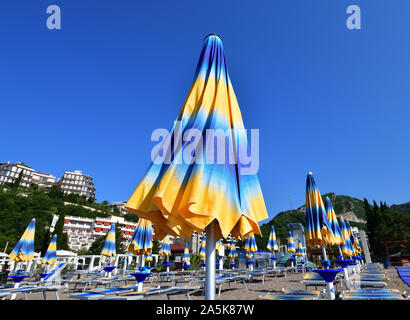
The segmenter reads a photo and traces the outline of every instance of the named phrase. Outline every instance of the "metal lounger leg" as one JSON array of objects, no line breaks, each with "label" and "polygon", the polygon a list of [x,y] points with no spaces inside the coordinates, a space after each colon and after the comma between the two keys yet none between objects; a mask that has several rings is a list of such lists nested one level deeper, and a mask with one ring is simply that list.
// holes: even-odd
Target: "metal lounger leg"
[{"label": "metal lounger leg", "polygon": [[44,300],[48,300],[47,299],[46,291],[43,291],[43,296]]},{"label": "metal lounger leg", "polygon": [[57,298],[55,299],[60,300],[58,292],[58,290],[55,291],[56,297]]}]

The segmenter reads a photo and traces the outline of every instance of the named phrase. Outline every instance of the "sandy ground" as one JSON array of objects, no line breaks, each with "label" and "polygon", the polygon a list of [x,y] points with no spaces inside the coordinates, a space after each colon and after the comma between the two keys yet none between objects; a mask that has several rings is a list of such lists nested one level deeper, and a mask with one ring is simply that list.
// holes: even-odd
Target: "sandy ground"
[{"label": "sandy ground", "polygon": [[[305,285],[300,283],[304,276],[301,272],[294,274],[289,274],[285,277],[266,277],[264,285],[262,282],[262,277],[255,277],[252,283],[247,282],[246,288],[242,282],[232,283],[230,289],[228,284],[224,284],[220,296],[216,295],[216,300],[254,300],[259,296],[269,291],[275,291],[284,288],[287,290],[305,290]],[[410,292],[409,286],[400,279],[395,268],[382,270],[389,279],[387,288],[396,289],[403,291]],[[70,290],[63,289],[59,290],[59,294],[60,300],[78,300],[69,297],[70,294],[74,293],[72,290],[75,285],[69,285]],[[204,300],[201,289],[191,293],[191,300]],[[43,300],[43,293],[32,293],[28,295],[28,300]],[[175,295],[171,296],[171,300],[187,300],[186,295]],[[150,300],[168,300],[166,295],[150,297]],[[56,297],[54,292],[47,292],[47,300],[55,300]],[[342,290],[346,290],[343,281],[336,287],[336,292]],[[152,284],[144,284],[145,287],[155,287],[162,284],[154,281]],[[18,294],[16,300],[24,300],[24,294]],[[118,282],[113,285],[124,285],[124,282]],[[317,290],[323,290],[325,287],[318,286]],[[308,290],[315,290],[315,287],[311,286]],[[198,285],[195,281],[190,285]],[[132,285],[132,282],[127,283]],[[76,291],[81,293],[81,290]],[[164,285],[171,285],[169,283]]]}]

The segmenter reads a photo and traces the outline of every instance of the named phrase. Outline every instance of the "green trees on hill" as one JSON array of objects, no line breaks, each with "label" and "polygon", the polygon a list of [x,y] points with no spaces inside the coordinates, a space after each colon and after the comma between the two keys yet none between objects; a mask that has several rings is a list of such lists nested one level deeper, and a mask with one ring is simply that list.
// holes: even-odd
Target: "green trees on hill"
[{"label": "green trees on hill", "polygon": [[[385,252],[384,245],[380,242],[384,241],[405,240],[410,240],[410,216],[399,212],[395,212],[384,203],[381,202],[379,207],[376,202],[373,202],[373,206],[364,198],[364,204],[367,220],[367,226],[370,248],[372,259],[382,262],[385,258]],[[402,252],[406,249],[408,255],[409,248],[405,248],[398,246],[393,246],[389,248],[391,254]]]}]

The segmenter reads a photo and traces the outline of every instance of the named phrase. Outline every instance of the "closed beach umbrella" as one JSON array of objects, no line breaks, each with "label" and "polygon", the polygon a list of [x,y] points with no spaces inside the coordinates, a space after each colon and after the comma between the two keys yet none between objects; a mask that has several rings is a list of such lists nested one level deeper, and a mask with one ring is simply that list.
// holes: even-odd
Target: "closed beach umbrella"
[{"label": "closed beach umbrella", "polygon": [[152,233],[153,233],[151,221],[144,219],[140,218],[134,231],[133,235],[127,248],[127,251],[132,253],[136,255],[144,255],[150,253],[152,249]]},{"label": "closed beach umbrella", "polygon": [[341,250],[343,255],[349,257],[353,256],[354,254],[354,250],[352,244],[350,240],[350,235],[343,217],[340,217],[339,219],[339,223],[342,235],[344,239],[344,244],[341,245]]},{"label": "closed beach umbrella", "polygon": [[162,240],[162,243],[159,252],[160,255],[170,256],[171,255],[170,244],[170,240],[168,236]]},{"label": "closed beach umbrella", "polygon": [[238,255],[236,250],[236,246],[235,245],[234,240],[232,240],[229,250],[228,257],[232,259],[235,259]]},{"label": "closed beach umbrella", "polygon": [[307,176],[306,189],[306,242],[311,245],[321,245],[323,246],[327,244],[334,245],[338,245],[337,240],[333,234],[331,226],[326,213],[320,192],[316,185],[315,181],[311,172],[309,172]]},{"label": "closed beach umbrella", "polygon": [[335,212],[330,199],[328,198],[330,197],[326,197],[325,202],[325,208],[330,227],[336,239],[337,245],[340,245],[344,243],[344,239],[341,233],[341,232],[336,216]]},{"label": "closed beach umbrella", "polygon": [[290,230],[288,235],[287,242],[287,252],[294,253],[296,252],[296,250],[294,242],[293,235],[291,231]]},{"label": "closed beach umbrella", "polygon": [[267,249],[270,251],[274,251],[278,250],[278,246],[276,236],[275,230],[273,224],[270,231],[267,247]]},{"label": "closed beach umbrella", "polygon": [[148,262],[149,267],[150,265],[150,264],[153,260],[152,251],[150,252],[146,255],[145,256],[145,262]]},{"label": "closed beach umbrella", "polygon": [[[241,155],[245,155],[249,147],[239,106],[229,77],[221,39],[216,35],[210,35],[205,38],[204,43],[192,84],[189,93],[169,135],[153,154],[153,162],[126,204],[127,209],[146,219],[150,220],[155,224],[157,237],[161,239],[168,233],[174,236],[179,236],[186,240],[190,237],[194,230],[201,234],[206,228],[207,240],[206,260],[207,268],[205,295],[206,299],[215,299],[215,242],[222,237],[227,238],[229,234],[242,239],[251,232],[261,234],[258,222],[268,217],[256,170],[252,170],[252,161],[241,161]],[[215,138],[205,139],[206,132],[226,132],[225,148],[215,148]],[[195,159],[192,153],[185,150],[195,150]],[[183,140],[184,135],[194,139]]]},{"label": "closed beach umbrella", "polygon": [[304,255],[302,244],[300,240],[298,240],[298,246],[296,250],[296,256],[303,257],[301,256],[305,256]]},{"label": "closed beach umbrella", "polygon": [[165,265],[167,269],[167,272],[169,272],[169,265],[170,267],[169,261],[169,257],[171,254],[170,244],[170,240],[169,236],[166,236],[162,241],[161,248],[160,246],[159,254],[165,256],[167,260]]},{"label": "closed beach umbrella", "polygon": [[27,262],[31,260],[34,256],[34,244],[35,226],[36,222],[33,218],[28,225],[22,236],[8,257],[12,260],[16,262]]},{"label": "closed beach umbrella", "polygon": [[115,258],[116,254],[116,249],[115,230],[115,224],[111,224],[110,230],[108,232],[104,243],[102,248],[101,255],[108,257],[108,261],[112,262]]},{"label": "closed beach umbrella", "polygon": [[57,235],[55,234],[52,238],[52,239],[44,256],[41,262],[42,264],[46,264],[51,265],[57,262],[56,247]]},{"label": "closed beach umbrella", "polygon": [[205,261],[206,251],[205,252],[206,246],[206,240],[205,236],[202,236],[202,240],[200,245],[199,252],[198,251],[199,256],[202,261]]},{"label": "closed beach umbrella", "polygon": [[189,268],[190,264],[190,257],[188,243],[186,242],[184,251],[182,259],[183,263],[184,261],[185,267],[185,268]]}]

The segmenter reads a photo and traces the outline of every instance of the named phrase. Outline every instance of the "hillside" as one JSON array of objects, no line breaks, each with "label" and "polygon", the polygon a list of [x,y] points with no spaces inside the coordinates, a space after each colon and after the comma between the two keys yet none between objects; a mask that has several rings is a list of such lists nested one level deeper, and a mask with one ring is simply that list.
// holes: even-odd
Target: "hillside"
[{"label": "hillside", "polygon": [[[305,228],[305,204],[297,209],[280,212],[270,221],[260,226],[263,237],[256,236],[257,243],[258,247],[262,249],[266,248],[267,243],[271,226],[274,225],[277,237],[282,245],[286,244],[286,240],[289,230],[288,223],[301,223]],[[366,230],[366,216],[363,201],[349,196],[341,195],[337,195],[333,193],[322,194],[323,201],[327,196],[331,199],[335,212],[338,217],[342,217],[350,222],[351,226]]]},{"label": "hillside", "polygon": [[394,211],[407,214],[410,214],[410,201],[405,203],[396,205],[396,204],[391,205],[390,208]]}]

